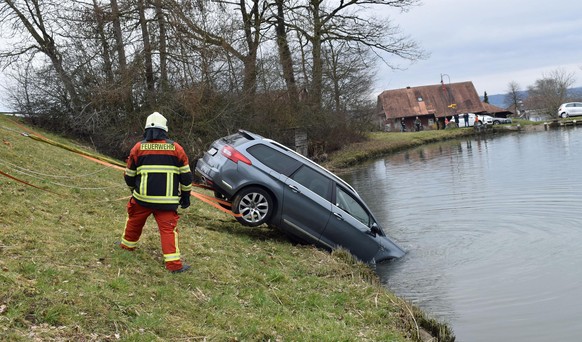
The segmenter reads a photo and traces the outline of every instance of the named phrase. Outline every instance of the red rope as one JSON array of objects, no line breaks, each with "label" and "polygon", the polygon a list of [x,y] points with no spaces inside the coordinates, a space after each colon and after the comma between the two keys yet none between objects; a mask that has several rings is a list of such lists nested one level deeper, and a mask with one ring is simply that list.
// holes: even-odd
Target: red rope
[{"label": "red rope", "polygon": [[22,180],[21,180],[6,173],[2,171],[0,171],[0,174],[5,176],[16,181],[32,187],[60,196],[61,195],[50,190],[39,187]]}]

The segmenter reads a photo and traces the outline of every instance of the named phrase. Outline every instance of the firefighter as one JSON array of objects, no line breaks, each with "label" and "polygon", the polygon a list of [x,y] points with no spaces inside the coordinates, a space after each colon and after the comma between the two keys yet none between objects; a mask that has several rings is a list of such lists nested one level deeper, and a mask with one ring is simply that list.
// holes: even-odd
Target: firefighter
[{"label": "firefighter", "polygon": [[124,175],[125,182],[130,188],[132,195],[127,205],[128,217],[120,244],[120,248],[133,251],[136,247],[147,219],[152,214],[156,220],[161,238],[162,250],[166,269],[173,273],[180,273],[188,270],[190,266],[182,263],[178,241],[178,231],[177,224],[179,217],[177,210],[179,204],[184,209],[190,206],[190,193],[192,186],[192,176],[187,155],[181,145],[169,139],[167,134],[168,130],[166,118],[157,111],[147,117],[143,140],[135,144],[130,153]]}]

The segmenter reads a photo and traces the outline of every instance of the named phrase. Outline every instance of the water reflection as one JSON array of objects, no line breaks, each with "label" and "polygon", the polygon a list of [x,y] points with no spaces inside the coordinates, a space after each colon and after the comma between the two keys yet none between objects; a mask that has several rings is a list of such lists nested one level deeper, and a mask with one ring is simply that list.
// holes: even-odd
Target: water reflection
[{"label": "water reflection", "polygon": [[578,324],[582,302],[582,249],[577,246],[582,237],[582,220],[578,212],[582,206],[582,187],[576,180],[577,165],[582,165],[582,129],[567,129],[536,133],[510,135],[484,139],[445,142],[404,152],[369,164],[344,177],[357,189],[393,238],[407,250],[408,254],[399,261],[378,266],[378,271],[389,288],[438,317],[451,323],[459,341],[520,341],[577,340],[582,333],[582,325]]}]

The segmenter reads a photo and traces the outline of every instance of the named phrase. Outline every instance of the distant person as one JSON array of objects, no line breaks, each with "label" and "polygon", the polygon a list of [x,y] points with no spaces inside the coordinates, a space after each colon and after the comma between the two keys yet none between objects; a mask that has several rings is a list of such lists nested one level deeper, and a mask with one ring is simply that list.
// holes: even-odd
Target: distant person
[{"label": "distant person", "polygon": [[405,119],[403,118],[401,118],[401,132],[405,132],[406,130]]},{"label": "distant person", "polygon": [[456,124],[458,128],[459,125],[459,116],[460,115],[456,114],[454,116],[454,121]]},{"label": "distant person", "polygon": [[420,131],[421,129],[421,125],[422,125],[421,121],[417,115],[414,122],[415,128],[416,131]]},{"label": "distant person", "polygon": [[468,113],[464,113],[464,123],[465,127],[469,127],[470,126],[469,123],[469,115]]},{"label": "distant person", "polygon": [[476,127],[480,125],[480,123],[479,119],[477,115],[475,115],[475,117],[474,126]]}]

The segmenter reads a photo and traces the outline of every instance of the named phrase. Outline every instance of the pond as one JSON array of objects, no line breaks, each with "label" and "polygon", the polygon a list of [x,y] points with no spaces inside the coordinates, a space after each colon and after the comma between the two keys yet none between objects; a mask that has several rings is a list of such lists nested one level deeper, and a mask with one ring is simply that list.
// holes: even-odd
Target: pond
[{"label": "pond", "polygon": [[407,250],[407,255],[396,262],[378,265],[377,270],[383,282],[390,290],[420,307],[432,317],[451,325],[458,341],[582,341],[582,185],[578,172],[582,171],[582,128],[568,128],[532,133],[522,133],[439,143],[396,154],[363,166],[342,177],[353,185],[371,208],[390,236]]}]

